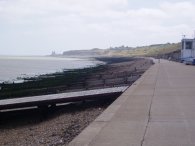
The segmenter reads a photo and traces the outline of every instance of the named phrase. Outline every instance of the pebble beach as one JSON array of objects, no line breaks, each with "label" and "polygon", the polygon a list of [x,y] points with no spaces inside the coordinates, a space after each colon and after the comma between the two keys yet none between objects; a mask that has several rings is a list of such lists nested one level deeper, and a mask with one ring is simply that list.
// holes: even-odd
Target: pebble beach
[{"label": "pebble beach", "polygon": [[[83,103],[81,102],[62,106],[49,109],[45,112],[41,111],[37,109],[29,110],[20,112],[18,111],[7,113],[0,113],[1,118],[0,123],[0,145],[5,146],[62,146],[66,145],[75,138],[78,134],[101,114],[116,98],[109,98],[106,100],[97,100]],[[142,59],[143,60],[139,60],[132,62],[126,62],[110,64],[106,71],[101,73],[105,77],[111,75],[111,73],[116,73],[112,76],[118,76],[124,72],[126,73],[135,71],[135,66],[137,71],[141,71],[143,72],[149,68],[152,64],[150,60],[146,60]],[[91,78],[95,78],[97,75],[93,74]],[[88,82],[91,82],[90,77]]]}]

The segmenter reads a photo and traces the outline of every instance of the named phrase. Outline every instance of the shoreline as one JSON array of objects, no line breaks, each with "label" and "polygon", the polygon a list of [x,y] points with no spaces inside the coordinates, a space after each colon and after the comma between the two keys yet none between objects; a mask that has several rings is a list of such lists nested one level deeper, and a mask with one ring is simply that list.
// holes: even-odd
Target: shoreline
[{"label": "shoreline", "polygon": [[82,58],[65,58],[53,57],[47,56],[49,57],[43,56],[22,56],[24,57],[16,56],[13,56],[9,57],[0,58],[1,68],[2,70],[0,74],[0,84],[4,82],[6,84],[18,83],[22,83],[23,78],[37,77],[41,75],[51,74],[59,72],[62,72],[66,70],[73,69],[79,69],[88,67],[92,67],[96,66],[102,63],[97,60],[93,60],[89,58],[84,59]]},{"label": "shoreline", "polygon": [[[20,83],[14,84],[1,84],[2,91],[1,89],[0,95],[1,99],[13,98],[33,96],[42,95],[53,94],[67,92],[85,90],[92,89],[96,89],[107,86],[105,87],[111,87],[116,86],[120,84],[126,84],[121,80],[125,80],[125,78],[129,77],[131,73],[135,72],[134,68],[129,70],[123,68],[122,67],[120,72],[123,72],[120,78],[119,72],[117,69],[117,64],[122,64],[126,62],[130,65],[135,63],[133,62],[144,62],[143,59],[132,58],[122,57],[102,57],[100,58],[94,58],[97,60],[106,63],[103,65],[98,65],[94,67],[90,67],[81,69],[74,69],[62,72],[57,72],[57,73],[41,75],[37,77],[25,78],[23,79],[27,81],[27,82]],[[111,72],[115,72],[116,76],[108,74],[112,71],[108,70],[114,70]],[[128,81],[127,82],[127,84],[131,84]],[[117,81],[117,79],[120,80],[122,81]],[[107,82],[111,82],[107,84],[106,85]],[[116,78],[116,81],[113,80]]]},{"label": "shoreline", "polygon": [[[98,100],[87,102],[82,102],[76,103],[54,108],[51,108],[46,111],[46,113],[40,110],[31,110],[22,112],[4,113],[0,113],[2,118],[0,122],[0,145],[18,146],[21,145],[31,145],[35,146],[44,145],[51,145],[58,146],[67,145],[73,139],[99,115],[117,98],[110,98],[106,100]],[[125,78],[128,76],[131,81],[127,82],[129,86],[141,76],[152,64],[150,60],[144,59],[138,59],[138,60],[109,64],[105,70],[100,72],[96,72],[87,77],[87,82],[90,87],[98,85],[92,88],[101,88],[107,86],[115,86],[119,85],[124,84],[124,79],[121,83],[120,80]],[[101,84],[103,83],[99,81],[106,81],[106,84]],[[99,84],[93,84],[97,82]]]}]

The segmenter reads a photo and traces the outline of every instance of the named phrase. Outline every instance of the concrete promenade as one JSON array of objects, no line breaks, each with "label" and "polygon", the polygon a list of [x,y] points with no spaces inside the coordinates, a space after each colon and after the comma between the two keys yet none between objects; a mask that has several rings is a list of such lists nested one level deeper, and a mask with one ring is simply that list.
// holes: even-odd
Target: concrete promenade
[{"label": "concrete promenade", "polygon": [[128,89],[92,123],[79,135],[68,145],[70,146],[195,146],[195,66],[187,66],[183,64],[161,60],[161,62],[154,65],[138,80]]}]

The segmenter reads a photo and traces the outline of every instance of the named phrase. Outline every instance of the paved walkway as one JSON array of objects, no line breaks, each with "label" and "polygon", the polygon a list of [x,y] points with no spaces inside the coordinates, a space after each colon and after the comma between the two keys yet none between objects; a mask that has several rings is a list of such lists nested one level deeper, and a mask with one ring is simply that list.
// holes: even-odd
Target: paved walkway
[{"label": "paved walkway", "polygon": [[195,146],[195,66],[188,66],[181,64],[162,60],[160,63],[157,63],[153,66],[123,94],[102,114],[78,136],[70,143],[70,146]]}]

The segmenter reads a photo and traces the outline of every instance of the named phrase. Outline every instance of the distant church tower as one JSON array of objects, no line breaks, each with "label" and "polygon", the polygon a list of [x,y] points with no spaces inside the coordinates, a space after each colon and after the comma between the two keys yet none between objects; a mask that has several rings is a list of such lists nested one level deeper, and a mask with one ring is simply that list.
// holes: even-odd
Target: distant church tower
[{"label": "distant church tower", "polygon": [[55,51],[52,51],[51,56],[55,56],[56,55]]}]

